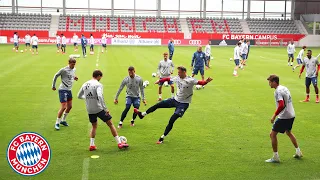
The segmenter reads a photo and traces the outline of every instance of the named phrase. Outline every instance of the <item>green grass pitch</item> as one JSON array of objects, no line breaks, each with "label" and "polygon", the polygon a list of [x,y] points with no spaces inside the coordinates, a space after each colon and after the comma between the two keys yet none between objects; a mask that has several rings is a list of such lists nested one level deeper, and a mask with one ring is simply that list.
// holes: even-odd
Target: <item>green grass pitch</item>
[{"label": "green grass pitch", "polygon": [[[54,131],[54,125],[58,109],[60,105],[57,92],[51,91],[52,76],[62,67],[67,66],[68,54],[74,54],[72,45],[67,47],[67,55],[57,54],[55,46],[39,45],[39,55],[31,55],[31,53],[13,53],[11,45],[0,45],[0,80],[1,102],[0,115],[1,119],[0,134],[0,179],[10,180],[21,179],[44,179],[48,180],[81,179],[160,179],[320,179],[320,121],[319,114],[320,104],[315,104],[315,95],[312,87],[311,103],[299,103],[305,96],[304,78],[298,79],[298,69],[295,73],[287,65],[287,54],[285,48],[267,48],[251,47],[248,65],[245,70],[239,70],[239,77],[232,77],[234,63],[230,59],[233,55],[233,47],[212,47],[213,56],[212,69],[205,71],[205,76],[214,78],[212,83],[200,90],[195,90],[191,105],[183,117],[177,120],[172,131],[166,138],[164,144],[157,145],[156,141],[163,132],[174,109],[159,109],[142,120],[136,119],[136,127],[129,127],[133,109],[131,108],[119,134],[127,137],[130,148],[124,151],[118,149],[107,126],[100,121],[96,138],[97,152],[88,152],[90,126],[85,108],[85,102],[76,98],[77,93],[81,85],[91,78],[92,71],[96,69],[97,53],[101,47],[95,46],[96,54],[78,59],[76,67],[79,81],[74,83],[73,92],[73,108],[67,119],[71,127],[61,127],[60,131]],[[127,74],[127,68],[130,64],[136,67],[136,73],[151,83],[145,90],[148,106],[142,105],[140,109],[145,110],[158,101],[157,86],[152,83],[157,79],[150,76],[156,69],[166,47],[136,47],[108,46],[108,52],[100,55],[98,68],[105,74],[101,82],[104,86],[105,99],[113,117],[113,123],[117,125],[124,106],[125,90],[120,94],[118,106],[113,104],[114,97],[122,80]],[[280,134],[278,138],[281,164],[268,164],[263,161],[273,156],[269,134],[272,125],[270,119],[275,109],[273,90],[269,87],[266,78],[273,73],[280,76],[280,83],[288,87],[291,92],[296,113],[296,118],[293,129],[304,156],[300,161],[292,158],[295,150],[288,137]],[[51,161],[47,169],[37,176],[25,177],[17,174],[10,167],[6,159],[6,149],[11,139],[17,134],[26,131],[38,132],[49,141],[52,153]],[[183,65],[187,67],[189,75],[192,54],[196,51],[196,47],[176,47],[174,57],[175,66]],[[164,88],[163,97],[170,97],[170,88]],[[312,48],[314,56],[320,54],[320,49]],[[90,155],[100,155],[99,159],[90,159]]]}]

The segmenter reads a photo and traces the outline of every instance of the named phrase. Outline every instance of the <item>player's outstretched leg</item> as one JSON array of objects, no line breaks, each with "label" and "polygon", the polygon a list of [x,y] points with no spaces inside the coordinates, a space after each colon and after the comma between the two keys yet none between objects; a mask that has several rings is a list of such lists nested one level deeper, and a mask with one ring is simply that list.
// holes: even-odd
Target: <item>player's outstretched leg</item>
[{"label": "player's outstretched leg", "polygon": [[270,134],[270,136],[272,144],[273,152],[274,154],[272,158],[265,160],[265,162],[274,163],[279,163],[280,161],[280,159],[278,153],[278,145],[277,136],[278,132],[272,130]]},{"label": "player's outstretched leg", "polygon": [[122,126],[123,122],[126,117],[129,110],[130,110],[131,104],[126,104],[126,106],[123,112],[122,113],[121,118],[119,123],[118,128],[122,128]]},{"label": "player's outstretched leg", "polygon": [[294,154],[293,157],[295,158],[299,158],[303,157],[302,153],[299,147],[296,139],[294,135],[291,131],[286,131],[286,133],[290,139],[294,146],[296,150],[295,156]]},{"label": "player's outstretched leg", "polygon": [[171,99],[167,99],[159,102],[153,106],[149,108],[146,112],[140,112],[139,109],[135,108],[134,109],[134,113],[135,113],[140,117],[138,118],[143,119],[146,115],[151,113],[158,109],[159,108],[170,108],[175,107],[174,101],[175,101],[174,99],[170,98]]},{"label": "player's outstretched leg", "polygon": [[174,113],[171,117],[169,121],[168,125],[167,125],[163,135],[160,137],[157,143],[158,144],[159,144],[163,143],[165,135],[166,136],[167,136],[173,127],[174,122],[180,117],[178,114]]}]

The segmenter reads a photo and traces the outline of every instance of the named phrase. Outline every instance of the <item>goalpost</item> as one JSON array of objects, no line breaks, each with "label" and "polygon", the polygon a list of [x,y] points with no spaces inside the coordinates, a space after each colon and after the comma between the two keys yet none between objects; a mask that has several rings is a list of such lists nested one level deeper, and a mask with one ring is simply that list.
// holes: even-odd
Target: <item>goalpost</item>
[{"label": "goalpost", "polygon": [[255,45],[257,46],[261,46],[278,47],[286,47],[290,41],[293,42],[293,39],[291,38],[279,38],[275,39],[259,39],[255,41]]}]

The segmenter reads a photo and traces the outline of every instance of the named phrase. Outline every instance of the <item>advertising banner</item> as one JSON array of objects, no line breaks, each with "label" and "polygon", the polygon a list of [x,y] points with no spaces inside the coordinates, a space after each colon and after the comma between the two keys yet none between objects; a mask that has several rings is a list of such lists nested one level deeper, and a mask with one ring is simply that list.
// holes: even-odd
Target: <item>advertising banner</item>
[{"label": "advertising banner", "polygon": [[156,46],[161,45],[161,39],[141,39],[143,38],[137,39],[120,38],[112,38],[111,40],[111,44],[114,45],[127,45],[144,46]]}]

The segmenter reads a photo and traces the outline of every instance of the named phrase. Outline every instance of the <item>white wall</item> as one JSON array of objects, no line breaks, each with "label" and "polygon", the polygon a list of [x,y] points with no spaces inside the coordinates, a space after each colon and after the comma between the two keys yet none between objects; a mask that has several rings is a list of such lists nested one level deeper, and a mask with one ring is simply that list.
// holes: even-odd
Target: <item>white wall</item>
[{"label": "white wall", "polygon": [[320,47],[320,35],[307,35],[298,42],[298,46],[301,46],[299,47],[306,45],[304,46],[311,47]]}]

